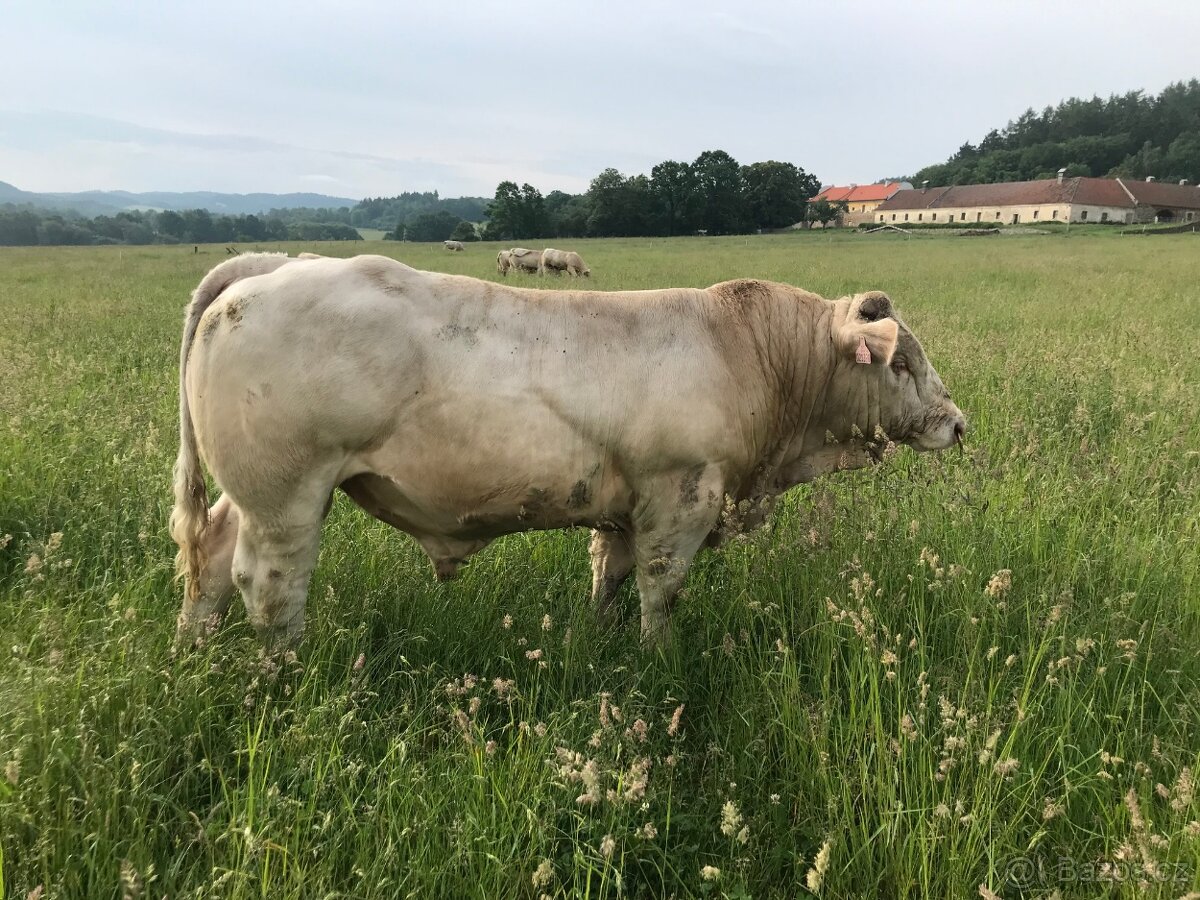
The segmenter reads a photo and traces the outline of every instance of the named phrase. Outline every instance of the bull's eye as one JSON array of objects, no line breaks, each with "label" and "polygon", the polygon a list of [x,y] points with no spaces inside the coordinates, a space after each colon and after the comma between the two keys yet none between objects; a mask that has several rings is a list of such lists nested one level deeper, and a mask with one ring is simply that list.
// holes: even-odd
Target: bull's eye
[{"label": "bull's eye", "polygon": [[891,362],[891,370],[898,376],[902,376],[909,371],[905,360],[898,357]]}]

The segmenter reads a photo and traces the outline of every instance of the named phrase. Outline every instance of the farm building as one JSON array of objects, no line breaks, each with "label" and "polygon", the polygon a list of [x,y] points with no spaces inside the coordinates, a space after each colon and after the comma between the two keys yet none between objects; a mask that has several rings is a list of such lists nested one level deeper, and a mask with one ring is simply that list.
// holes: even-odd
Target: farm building
[{"label": "farm building", "polygon": [[907,182],[888,182],[876,184],[825,187],[809,201],[827,200],[832,203],[846,203],[846,211],[843,224],[853,225],[874,221],[873,212],[880,204],[900,191],[913,186]]},{"label": "farm building", "polygon": [[1061,171],[1057,178],[1031,181],[913,189],[898,191],[874,209],[872,221],[879,224],[956,223],[967,225],[988,222],[1023,224],[1042,222],[1117,223],[1169,222],[1174,223],[1200,222],[1200,187],[1179,183],[1082,177],[1066,178]]}]

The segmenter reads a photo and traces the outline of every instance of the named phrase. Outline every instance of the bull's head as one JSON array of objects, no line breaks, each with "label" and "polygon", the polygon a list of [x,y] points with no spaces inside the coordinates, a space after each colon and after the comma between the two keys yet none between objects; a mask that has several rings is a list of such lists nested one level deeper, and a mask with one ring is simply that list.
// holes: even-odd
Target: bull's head
[{"label": "bull's head", "polygon": [[887,294],[875,291],[836,301],[832,325],[834,344],[839,357],[837,382],[846,381],[846,390],[842,397],[845,418],[836,431],[853,431],[855,427],[869,439],[880,429],[891,439],[921,451],[946,449],[962,439],[967,424],[964,415],[954,403],[915,336],[898,317]]}]

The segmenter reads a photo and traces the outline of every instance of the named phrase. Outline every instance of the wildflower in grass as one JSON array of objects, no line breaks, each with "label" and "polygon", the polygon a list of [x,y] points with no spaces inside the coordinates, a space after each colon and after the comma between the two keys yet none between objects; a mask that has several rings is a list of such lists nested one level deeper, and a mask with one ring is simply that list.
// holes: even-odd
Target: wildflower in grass
[{"label": "wildflower in grass", "polygon": [[511,701],[515,696],[515,688],[516,684],[515,680],[509,679],[498,678],[493,679],[492,686],[493,691],[499,699]]},{"label": "wildflower in grass", "polygon": [[992,757],[999,738],[1001,734],[1001,729],[996,729],[989,735],[984,744],[977,757],[977,761],[982,765],[990,761]]},{"label": "wildflower in grass", "polygon": [[981,883],[978,887],[978,892],[982,900],[1001,900],[1000,896],[987,887],[986,883]]},{"label": "wildflower in grass", "polygon": [[1056,801],[1051,798],[1046,798],[1044,804],[1042,815],[1043,821],[1048,821],[1061,816],[1065,813],[1065,806],[1060,802]]},{"label": "wildflower in grass", "polygon": [[1006,668],[1010,667],[1016,662],[1017,658],[1017,654],[1010,654],[1006,659],[1004,664]]},{"label": "wildflower in grass", "polygon": [[619,724],[623,724],[623,715],[621,709],[614,704],[611,704],[610,710],[613,720]]},{"label": "wildflower in grass", "polygon": [[548,887],[552,882],[554,878],[552,864],[549,859],[542,859],[538,866],[532,874],[531,879],[532,886],[536,889]]},{"label": "wildflower in grass", "polygon": [[643,839],[652,840],[657,836],[657,827],[651,822],[647,822],[640,828],[638,833]]},{"label": "wildflower in grass", "polygon": [[680,704],[674,711],[667,729],[668,736],[675,737],[678,733],[685,704]]},{"label": "wildflower in grass", "polygon": [[1138,641],[1133,639],[1121,639],[1116,641],[1116,647],[1121,650],[1124,657],[1131,662],[1136,659],[1136,653],[1138,646]]},{"label": "wildflower in grass", "polygon": [[468,706],[469,715],[473,717],[477,714],[481,706],[481,697],[475,696],[470,699]]},{"label": "wildflower in grass", "polygon": [[991,662],[998,652],[999,648],[998,646],[992,646],[987,650],[986,655],[986,659]]},{"label": "wildflower in grass", "polygon": [[6,533],[0,539],[0,550],[6,548],[12,540],[13,538],[12,534]]},{"label": "wildflower in grass", "polygon": [[489,756],[494,755],[498,747],[496,740],[488,740],[485,746],[485,753]]},{"label": "wildflower in grass", "polygon": [[625,776],[625,785],[623,796],[627,802],[640,802],[644,797],[648,784],[651,761],[649,757],[640,757],[633,762]]},{"label": "wildflower in grass", "polygon": [[525,655],[527,660],[534,661],[541,660],[543,653],[543,649],[526,650]]},{"label": "wildflower in grass", "polygon": [[727,837],[733,837],[737,832],[742,822],[742,818],[736,804],[731,800],[727,800],[722,809],[722,820],[720,828],[721,832]]},{"label": "wildflower in grass", "polygon": [[504,614],[502,621],[502,628],[506,630],[511,629],[514,620],[511,614]]},{"label": "wildflower in grass", "polygon": [[352,667],[352,672],[361,672],[365,666],[365,652],[359,654]]},{"label": "wildflower in grass", "polygon": [[43,567],[43,560],[39,554],[35,553],[28,558],[24,571],[25,575],[30,575],[37,576],[41,571]]},{"label": "wildflower in grass", "polygon": [[899,661],[899,659],[893,651],[889,649],[885,649],[881,655],[880,661],[883,666],[895,666]]},{"label": "wildflower in grass", "polygon": [[141,876],[129,860],[123,858],[120,863],[119,878],[123,900],[136,900],[142,895],[143,883]]},{"label": "wildflower in grass", "polygon": [[814,893],[819,893],[829,866],[832,840],[826,839],[816,856],[812,866],[806,874],[806,884],[809,890]]},{"label": "wildflower in grass", "polygon": [[733,656],[735,648],[735,641],[730,633],[726,633],[722,641],[722,650],[726,656]]},{"label": "wildflower in grass", "polygon": [[721,875],[721,870],[715,866],[707,865],[701,868],[700,873],[703,880],[711,882],[717,881]]},{"label": "wildflower in grass", "polygon": [[910,539],[916,537],[920,527],[920,523],[915,519],[910,521],[908,528],[908,535]]},{"label": "wildflower in grass", "polygon": [[1193,838],[1200,837],[1200,820],[1192,820],[1184,828],[1184,832],[1188,837]]},{"label": "wildflower in grass", "polygon": [[642,744],[648,739],[648,724],[639,717],[630,727],[626,729],[625,736],[636,740]]},{"label": "wildflower in grass", "polygon": [[1003,599],[1011,589],[1012,585],[1012,572],[1008,569],[1003,569],[994,574],[990,580],[984,592],[988,596],[997,600]]},{"label": "wildflower in grass", "polygon": [[1191,807],[1194,801],[1194,782],[1190,768],[1183,768],[1172,789],[1173,796],[1170,802],[1171,808],[1177,812],[1183,812]]},{"label": "wildflower in grass", "polygon": [[934,809],[934,816],[937,818],[950,818],[951,814],[951,811],[948,805],[943,802],[938,804]]},{"label": "wildflower in grass", "polygon": [[19,780],[20,766],[18,760],[14,759],[8,761],[5,766],[5,777],[9,784],[16,785]]},{"label": "wildflower in grass", "polygon": [[601,856],[606,859],[611,858],[616,846],[615,840],[611,834],[606,834],[600,843],[599,850]]},{"label": "wildflower in grass", "polygon": [[610,694],[601,692],[600,697],[599,720],[602,728],[607,728],[611,726],[610,715]]},{"label": "wildflower in grass", "polygon": [[54,532],[49,537],[45,545],[45,550],[47,555],[54,554],[61,546],[63,538],[63,532]]},{"label": "wildflower in grass", "polygon": [[552,628],[552,621],[551,616],[547,613],[542,617],[541,627],[543,631],[550,631]]},{"label": "wildflower in grass", "polygon": [[773,805],[779,805],[781,801],[781,797],[778,793],[774,793],[769,796],[769,802]]},{"label": "wildflower in grass", "polygon": [[599,748],[602,743],[602,739],[603,733],[601,729],[597,729],[592,735],[588,742],[589,746],[593,748]]},{"label": "wildflower in grass", "polygon": [[910,741],[915,741],[918,737],[918,732],[913,718],[910,713],[906,713],[901,721],[901,731],[905,738]]},{"label": "wildflower in grass", "polygon": [[1010,757],[999,761],[995,763],[993,770],[996,774],[1004,778],[1008,778],[1018,770],[1019,764],[1018,760]]}]

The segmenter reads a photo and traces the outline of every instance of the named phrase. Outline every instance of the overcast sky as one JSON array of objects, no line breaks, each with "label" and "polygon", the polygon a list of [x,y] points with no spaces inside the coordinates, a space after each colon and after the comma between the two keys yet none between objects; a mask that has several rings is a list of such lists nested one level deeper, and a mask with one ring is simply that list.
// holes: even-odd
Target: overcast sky
[{"label": "overcast sky", "polygon": [[75,2],[71,0],[5,0],[0,34],[0,179],[30,191],[69,191],[93,189],[318,192],[356,198],[437,189],[443,196],[492,195],[499,180],[527,181],[542,190],[580,191],[605,166],[640,174],[664,159],[691,160],[706,149],[724,149],[744,164],[769,159],[792,161],[828,183],[868,182],[937,162],[1024,111],[1071,97],[1144,89],[1154,94],[1173,81],[1200,76],[1200,3],[1195,0],[1089,0],[777,2],[507,0],[503,2],[342,0],[333,2]]}]

